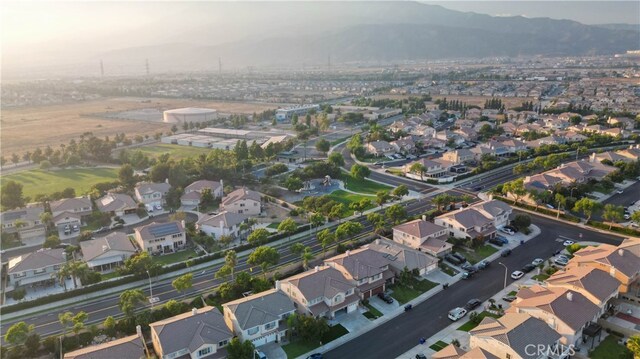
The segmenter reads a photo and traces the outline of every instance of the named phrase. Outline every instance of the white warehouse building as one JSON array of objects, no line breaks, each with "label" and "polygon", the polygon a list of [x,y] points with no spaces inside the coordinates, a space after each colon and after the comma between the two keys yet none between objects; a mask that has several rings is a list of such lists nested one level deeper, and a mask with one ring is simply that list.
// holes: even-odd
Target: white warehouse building
[{"label": "white warehouse building", "polygon": [[168,123],[178,123],[191,122],[195,123],[206,122],[217,119],[218,115],[217,111],[213,109],[199,108],[182,108],[180,109],[176,109],[168,110],[163,112],[163,122]]}]

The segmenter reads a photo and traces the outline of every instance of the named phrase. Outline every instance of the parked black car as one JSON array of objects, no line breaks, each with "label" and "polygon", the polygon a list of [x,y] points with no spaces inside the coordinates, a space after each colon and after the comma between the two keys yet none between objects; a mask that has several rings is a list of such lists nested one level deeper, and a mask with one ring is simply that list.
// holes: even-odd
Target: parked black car
[{"label": "parked black car", "polygon": [[461,262],[462,263],[467,262],[467,260],[464,256],[459,253],[452,253],[452,255],[458,258]]},{"label": "parked black car", "polygon": [[530,263],[522,267],[521,271],[525,273],[529,273],[530,272],[536,268],[536,266]]},{"label": "parked black car", "polygon": [[470,269],[474,267],[469,263],[465,263],[460,266],[461,268],[462,269],[466,271],[470,271],[472,270]]},{"label": "parked black car", "polygon": [[448,255],[445,255],[445,260],[455,265],[459,265],[463,263],[460,259],[450,254],[446,254]]},{"label": "parked black car", "polygon": [[476,266],[479,270],[482,270],[490,266],[490,262],[485,260],[481,260]]},{"label": "parked black car", "polygon": [[511,250],[510,249],[506,249],[501,252],[501,257],[506,257],[510,255],[511,254]]},{"label": "parked black car", "polygon": [[497,238],[491,238],[490,240],[489,238],[489,243],[493,244],[499,247],[503,246],[504,243],[499,239]]},{"label": "parked black car", "polygon": [[466,309],[469,311],[474,309],[479,306],[482,302],[478,299],[474,299],[476,298],[469,300],[465,306],[465,310]]},{"label": "parked black car", "polygon": [[506,296],[502,297],[502,299],[508,302],[512,302],[516,300],[518,298],[515,296]]},{"label": "parked black car", "polygon": [[394,301],[392,297],[391,297],[387,294],[383,292],[382,293],[378,293],[378,297],[384,301],[389,304],[392,304]]}]

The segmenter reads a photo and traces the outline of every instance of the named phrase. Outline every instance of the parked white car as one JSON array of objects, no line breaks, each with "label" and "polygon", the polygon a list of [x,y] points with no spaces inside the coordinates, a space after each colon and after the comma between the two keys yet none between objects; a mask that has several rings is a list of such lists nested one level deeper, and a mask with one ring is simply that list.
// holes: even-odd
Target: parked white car
[{"label": "parked white car", "polygon": [[544,260],[540,258],[537,258],[532,261],[532,265],[537,266],[543,263],[544,261]]},{"label": "parked white car", "polygon": [[563,243],[563,244],[565,247],[568,246],[573,245],[575,242],[571,240],[565,240]]},{"label": "parked white car", "polygon": [[515,271],[511,274],[511,278],[515,280],[522,278],[524,274],[524,272],[520,271]]},{"label": "parked white car", "polygon": [[462,318],[467,314],[467,310],[463,308],[459,307],[457,307],[449,312],[448,314],[448,318],[453,321],[456,321]]},{"label": "parked white car", "polygon": [[515,234],[514,233],[511,229],[504,227],[500,229],[501,232],[511,235]]}]

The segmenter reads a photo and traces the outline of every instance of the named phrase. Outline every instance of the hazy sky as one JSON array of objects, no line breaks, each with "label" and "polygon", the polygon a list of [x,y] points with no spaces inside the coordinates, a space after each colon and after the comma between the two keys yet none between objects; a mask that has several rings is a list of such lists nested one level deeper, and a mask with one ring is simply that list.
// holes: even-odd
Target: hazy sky
[{"label": "hazy sky", "polygon": [[555,19],[567,19],[576,21],[586,24],[602,24],[617,23],[640,24],[640,1],[635,0],[625,1],[529,1],[522,0],[498,1],[465,1],[449,0],[447,1],[421,1],[425,3],[436,4],[454,10],[479,13],[497,16],[511,16],[520,15],[528,17],[547,17]]}]

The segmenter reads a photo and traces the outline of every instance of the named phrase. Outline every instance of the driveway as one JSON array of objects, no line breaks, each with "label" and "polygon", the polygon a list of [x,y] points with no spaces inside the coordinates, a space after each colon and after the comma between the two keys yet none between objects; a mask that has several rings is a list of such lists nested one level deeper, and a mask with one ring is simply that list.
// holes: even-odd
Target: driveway
[{"label": "driveway", "polygon": [[392,312],[401,305],[394,299],[393,303],[388,304],[376,296],[369,298],[369,302],[373,307],[377,309],[385,315],[386,315]]},{"label": "driveway", "polygon": [[340,324],[346,329],[350,332],[358,331],[371,323],[371,320],[367,318],[360,312],[360,308],[357,310],[348,314],[344,313],[342,314],[338,314],[334,319],[329,321],[330,325]]},{"label": "driveway", "polygon": [[265,354],[267,358],[272,359],[287,359],[287,355],[285,351],[282,349],[278,343],[269,343],[264,345],[257,348],[257,349]]}]

